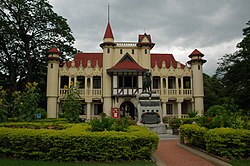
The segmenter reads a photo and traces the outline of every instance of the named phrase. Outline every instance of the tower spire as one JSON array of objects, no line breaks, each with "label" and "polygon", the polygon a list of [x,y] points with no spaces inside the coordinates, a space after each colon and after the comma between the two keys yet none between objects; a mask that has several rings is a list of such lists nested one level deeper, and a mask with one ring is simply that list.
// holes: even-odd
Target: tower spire
[{"label": "tower spire", "polygon": [[110,6],[108,1],[108,24],[110,21]]}]

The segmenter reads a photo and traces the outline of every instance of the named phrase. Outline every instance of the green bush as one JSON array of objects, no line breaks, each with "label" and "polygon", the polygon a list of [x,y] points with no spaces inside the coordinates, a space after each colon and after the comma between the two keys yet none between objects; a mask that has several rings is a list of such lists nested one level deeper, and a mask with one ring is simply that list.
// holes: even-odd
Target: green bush
[{"label": "green bush", "polygon": [[190,118],[194,118],[198,115],[198,111],[192,110],[194,111],[189,111],[188,114],[189,119]]},{"label": "green bush", "polygon": [[100,118],[95,118],[91,119],[89,123],[90,126],[89,130],[93,132],[102,131],[127,131],[129,126],[132,125],[134,125],[134,122],[130,119],[128,117],[115,119],[107,116],[105,115],[107,114],[103,113],[100,116]]},{"label": "green bush", "polygon": [[16,158],[20,159],[43,160],[68,161],[108,161],[131,160],[149,160],[152,154],[156,150],[159,140],[157,134],[150,132],[147,128],[136,126],[130,126],[127,132],[106,131],[102,132],[90,132],[86,131],[89,126],[78,124],[74,124],[70,127],[63,130],[53,130],[43,129],[37,130],[22,128],[10,128],[0,127],[0,157]]},{"label": "green bush", "polygon": [[243,159],[249,158],[250,150],[250,131],[248,130],[239,129],[225,128],[216,128],[218,129],[213,129],[208,131],[205,135],[204,137],[206,142],[206,147],[207,151],[219,156],[225,157],[231,159],[238,159],[245,158]]},{"label": "green bush", "polygon": [[181,139],[185,144],[189,144],[193,146],[201,148],[205,150],[206,149],[206,145],[204,139],[204,135],[207,131],[207,129],[203,127],[201,127],[196,124],[185,124],[180,127],[180,131]]},{"label": "green bush", "polygon": [[75,87],[73,84],[73,82],[71,82],[71,86],[69,88],[66,86],[65,85],[65,89],[67,89],[67,93],[66,94],[63,98],[62,105],[62,115],[59,115],[65,118],[69,121],[73,123],[78,123],[79,121],[79,116],[82,108],[81,101],[80,92],[76,85]]},{"label": "green bush", "polygon": [[183,121],[179,118],[175,118],[175,117],[169,120],[169,125],[171,129],[178,129],[183,123]]},{"label": "green bush", "polygon": [[194,117],[192,118],[180,118],[181,121],[182,119],[182,124],[188,124],[197,123],[199,121],[199,117]]},{"label": "green bush", "polygon": [[72,126],[72,124],[68,124],[64,121],[39,121],[37,122],[12,122],[0,123],[0,127],[15,128],[21,128],[38,129],[48,129],[61,130]]}]

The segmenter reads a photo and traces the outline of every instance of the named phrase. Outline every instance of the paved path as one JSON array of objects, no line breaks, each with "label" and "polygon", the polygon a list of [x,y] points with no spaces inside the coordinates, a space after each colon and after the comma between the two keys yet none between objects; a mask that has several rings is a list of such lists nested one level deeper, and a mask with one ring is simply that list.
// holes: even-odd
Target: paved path
[{"label": "paved path", "polygon": [[198,156],[197,156],[186,150],[182,148],[178,145],[179,141],[178,139],[176,140],[163,140],[159,142],[158,148],[156,152],[156,156],[161,160],[159,165],[163,166],[164,164],[168,166],[213,166],[213,164],[212,164]]},{"label": "paved path", "polygon": [[179,136],[173,135],[168,131],[167,130],[167,134],[158,135],[160,136],[160,141],[158,145],[158,148],[155,154],[158,166],[166,166],[164,165],[171,166],[213,166],[213,164],[202,158],[182,148],[178,145],[179,143]]}]

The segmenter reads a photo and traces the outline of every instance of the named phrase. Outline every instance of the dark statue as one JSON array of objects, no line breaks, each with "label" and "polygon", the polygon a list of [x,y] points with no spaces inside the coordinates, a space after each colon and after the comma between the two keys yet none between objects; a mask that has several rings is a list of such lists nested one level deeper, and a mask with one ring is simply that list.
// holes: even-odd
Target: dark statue
[{"label": "dark statue", "polygon": [[148,71],[144,73],[143,82],[143,92],[146,91],[147,92],[151,92],[151,73]]}]

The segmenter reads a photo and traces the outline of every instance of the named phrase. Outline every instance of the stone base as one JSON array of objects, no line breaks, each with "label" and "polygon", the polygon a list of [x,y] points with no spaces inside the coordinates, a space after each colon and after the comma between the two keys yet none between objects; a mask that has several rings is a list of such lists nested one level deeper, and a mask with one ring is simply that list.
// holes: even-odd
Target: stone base
[{"label": "stone base", "polygon": [[137,123],[137,125],[147,127],[149,130],[158,134],[165,134],[166,133],[166,129],[165,124],[162,123],[158,124],[147,124]]}]

